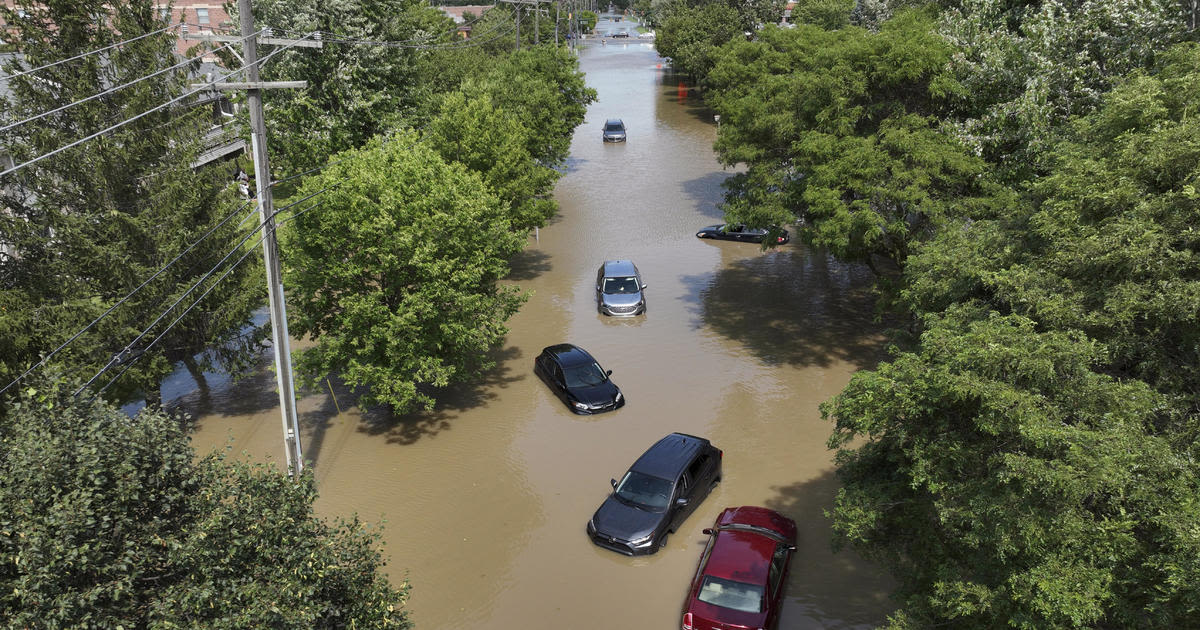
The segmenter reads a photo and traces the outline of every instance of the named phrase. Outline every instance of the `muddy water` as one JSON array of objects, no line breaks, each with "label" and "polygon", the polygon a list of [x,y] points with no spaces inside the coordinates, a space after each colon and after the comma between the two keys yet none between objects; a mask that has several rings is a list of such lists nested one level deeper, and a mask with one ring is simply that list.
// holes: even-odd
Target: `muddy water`
[{"label": "muddy water", "polygon": [[[320,485],[319,514],[331,517],[356,513],[369,522],[382,522],[392,581],[412,580],[411,610],[418,627],[433,630],[468,628],[678,628],[680,606],[704,540],[702,531],[725,505],[761,504],[785,512],[800,524],[799,553],[793,566],[781,628],[859,628],[881,623],[889,608],[881,570],[848,553],[831,554],[826,510],[837,488],[825,442],[830,430],[816,406],[838,392],[854,370],[878,360],[881,340],[870,320],[869,276],[863,269],[840,264],[795,242],[765,254],[753,245],[695,239],[696,227],[719,222],[720,184],[727,176],[710,152],[715,133],[711,117],[667,71],[649,44],[634,41],[582,48],[581,65],[600,98],[575,136],[569,171],[556,190],[562,211],[516,262],[513,281],[532,295],[512,321],[507,343],[495,353],[499,366],[480,384],[453,390],[434,412],[398,418],[359,410],[346,390],[308,392],[300,403],[304,447]],[[583,527],[617,478],[648,445],[672,430],[707,436],[724,451],[724,481],[657,555],[633,560],[592,546]],[[228,445],[251,459],[280,460],[280,424],[271,374],[265,371],[234,386],[220,381],[206,401],[193,391],[183,401],[198,417],[194,443],[201,452]],[[596,356],[628,396],[625,409],[594,417],[573,416],[531,372],[533,360],[543,346],[565,341],[580,345]],[[636,261],[648,284],[648,314],[633,320],[606,319],[595,312],[593,281],[598,264],[614,257]],[[599,136],[606,117],[625,119],[629,142],[605,146]]]}]

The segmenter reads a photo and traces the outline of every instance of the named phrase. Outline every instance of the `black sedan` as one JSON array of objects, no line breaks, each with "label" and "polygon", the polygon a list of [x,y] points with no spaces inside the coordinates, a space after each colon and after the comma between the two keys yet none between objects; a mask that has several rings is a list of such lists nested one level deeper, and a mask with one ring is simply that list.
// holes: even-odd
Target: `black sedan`
[{"label": "black sedan", "polygon": [[789,242],[789,234],[786,229],[778,228],[765,229],[748,227],[743,224],[723,224],[708,226],[700,229],[695,235],[700,238],[728,240],[761,243],[768,237],[773,237],[777,245]]},{"label": "black sedan", "polygon": [[579,414],[592,414],[615,410],[625,405],[625,400],[619,388],[608,378],[612,372],[603,370],[591,355],[579,347],[566,343],[546,347],[535,361],[534,371],[567,406],[573,412]]}]

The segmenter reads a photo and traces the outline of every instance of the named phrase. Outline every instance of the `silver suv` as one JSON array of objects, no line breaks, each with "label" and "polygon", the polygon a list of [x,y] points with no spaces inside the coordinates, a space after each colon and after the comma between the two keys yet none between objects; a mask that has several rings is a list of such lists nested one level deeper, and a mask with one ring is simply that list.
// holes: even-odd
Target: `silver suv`
[{"label": "silver suv", "polygon": [[606,315],[632,317],[643,313],[647,310],[644,290],[648,287],[643,281],[637,268],[632,261],[626,260],[605,261],[598,270],[596,284],[596,297],[599,312]]}]

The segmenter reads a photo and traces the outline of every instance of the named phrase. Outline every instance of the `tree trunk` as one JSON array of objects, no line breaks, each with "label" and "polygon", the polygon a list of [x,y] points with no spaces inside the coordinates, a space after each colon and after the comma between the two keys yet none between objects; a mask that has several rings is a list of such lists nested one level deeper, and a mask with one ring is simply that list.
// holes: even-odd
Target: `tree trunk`
[{"label": "tree trunk", "polygon": [[181,360],[196,383],[202,396],[206,398],[210,390],[205,376],[203,371],[193,356],[188,355]]}]

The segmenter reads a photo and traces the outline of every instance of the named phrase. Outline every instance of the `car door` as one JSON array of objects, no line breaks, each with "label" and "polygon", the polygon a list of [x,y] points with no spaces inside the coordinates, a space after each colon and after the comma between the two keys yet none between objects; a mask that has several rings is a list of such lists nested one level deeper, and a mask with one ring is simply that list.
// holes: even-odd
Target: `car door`
[{"label": "car door", "polygon": [[778,543],[774,552],[769,570],[768,596],[767,598],[769,606],[766,627],[772,627],[778,617],[788,570],[790,555],[793,551],[792,545],[784,543]]},{"label": "car door", "polygon": [[705,498],[715,483],[716,473],[716,459],[712,450],[706,448],[701,451],[689,467],[687,473],[694,483],[693,493],[694,497],[689,503],[689,507],[693,508]]},{"label": "car door", "polygon": [[[675,489],[670,506],[671,514],[669,520],[668,529],[674,533],[680,524],[685,520],[693,506],[694,498],[692,495],[692,489],[693,485],[688,477],[685,471],[675,485]],[[678,505],[679,499],[687,499],[687,505]]]},{"label": "car door", "polygon": [[552,362],[552,384],[557,394],[565,403],[570,404],[567,395],[566,388],[565,375],[561,366],[556,362]]}]

